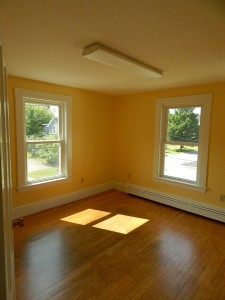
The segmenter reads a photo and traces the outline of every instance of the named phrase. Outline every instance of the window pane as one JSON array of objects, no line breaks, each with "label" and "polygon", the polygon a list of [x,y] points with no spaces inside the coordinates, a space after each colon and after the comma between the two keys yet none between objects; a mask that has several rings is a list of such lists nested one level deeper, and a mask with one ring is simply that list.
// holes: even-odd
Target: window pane
[{"label": "window pane", "polygon": [[59,128],[58,124],[59,118],[59,107],[56,105],[41,104],[37,103],[25,102],[25,106],[26,138],[27,141],[32,140],[59,140]]},{"label": "window pane", "polygon": [[172,108],[168,109],[168,118],[167,129],[166,140],[168,141],[172,141],[189,142],[198,143],[199,139],[200,117],[201,112],[201,108],[199,107],[184,107],[182,108]]},{"label": "window pane", "polygon": [[47,143],[45,144],[28,144],[27,147],[27,181],[31,181],[40,180],[43,178],[46,178],[60,175],[61,173],[60,167],[59,164],[59,155],[60,145],[57,143]]},{"label": "window pane", "polygon": [[165,147],[164,171],[164,176],[167,176],[184,180],[196,181],[197,179],[197,168],[198,152],[198,148],[196,145],[195,147],[176,145],[172,145],[166,144]]}]

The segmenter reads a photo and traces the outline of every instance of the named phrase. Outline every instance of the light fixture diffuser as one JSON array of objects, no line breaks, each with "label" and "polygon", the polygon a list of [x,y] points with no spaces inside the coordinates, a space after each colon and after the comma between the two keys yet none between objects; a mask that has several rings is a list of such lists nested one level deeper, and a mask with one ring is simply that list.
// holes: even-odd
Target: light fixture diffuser
[{"label": "light fixture diffuser", "polygon": [[82,56],[83,56],[106,65],[119,69],[124,71],[133,73],[137,75],[149,78],[159,78],[163,75],[161,71],[132,59],[121,54],[100,44],[95,44],[90,46],[83,49]]}]

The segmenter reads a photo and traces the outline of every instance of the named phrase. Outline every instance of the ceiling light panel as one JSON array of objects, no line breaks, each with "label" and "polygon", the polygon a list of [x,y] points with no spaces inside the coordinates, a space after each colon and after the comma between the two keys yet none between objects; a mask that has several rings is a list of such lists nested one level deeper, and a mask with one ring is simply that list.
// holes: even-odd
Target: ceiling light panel
[{"label": "ceiling light panel", "polygon": [[119,69],[123,71],[129,72],[139,76],[145,77],[153,79],[162,77],[163,73],[159,70],[139,62],[135,60],[125,56],[113,50],[99,44],[94,44],[94,45],[84,48],[82,54],[85,57],[106,65]]}]

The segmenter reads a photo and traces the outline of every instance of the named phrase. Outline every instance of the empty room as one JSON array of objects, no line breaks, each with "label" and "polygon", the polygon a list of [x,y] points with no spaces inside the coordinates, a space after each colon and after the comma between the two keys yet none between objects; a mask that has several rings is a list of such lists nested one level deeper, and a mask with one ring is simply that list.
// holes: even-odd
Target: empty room
[{"label": "empty room", "polygon": [[1,178],[0,233],[0,259],[1,263],[0,300],[21,300],[156,299],[225,299],[225,61],[225,2],[217,0],[168,1],[164,0],[60,0],[30,1],[0,0],[0,42],[1,46],[0,69],[0,160]]}]

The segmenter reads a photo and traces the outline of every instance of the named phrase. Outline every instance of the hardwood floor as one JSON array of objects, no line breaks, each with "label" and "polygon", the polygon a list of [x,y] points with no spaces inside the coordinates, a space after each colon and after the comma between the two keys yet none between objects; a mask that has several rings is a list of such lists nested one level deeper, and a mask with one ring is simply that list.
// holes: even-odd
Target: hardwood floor
[{"label": "hardwood floor", "polygon": [[[61,300],[80,299],[84,300],[95,299],[119,300],[124,299],[205,299],[225,299],[225,224],[197,216],[149,201],[112,190],[95,196],[29,216],[24,218],[25,226],[21,228],[14,227],[16,284],[17,300],[37,300],[56,299]],[[150,220],[128,234],[123,234],[97,228],[91,226],[118,214],[141,218]],[[60,220],[87,209],[99,210],[111,213],[84,226]]]}]

